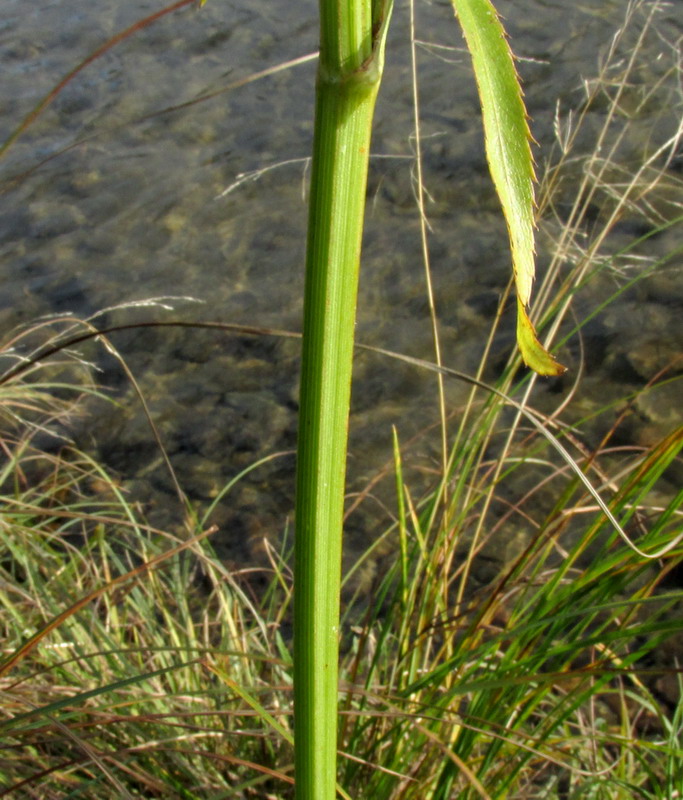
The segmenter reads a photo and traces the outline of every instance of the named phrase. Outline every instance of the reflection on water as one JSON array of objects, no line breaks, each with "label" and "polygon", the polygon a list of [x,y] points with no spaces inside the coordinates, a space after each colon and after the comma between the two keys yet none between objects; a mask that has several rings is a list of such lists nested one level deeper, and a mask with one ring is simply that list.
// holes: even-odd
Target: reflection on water
[{"label": "reflection on water", "polygon": [[[202,305],[177,302],[175,315],[150,310],[107,314],[105,321],[169,316],[237,322],[297,330],[300,326],[305,230],[305,159],[310,150],[315,63],[307,62],[231,92],[166,113],[155,113],[217,90],[252,73],[316,50],[317,28],[315,2],[254,2],[243,8],[220,1],[180,10],[135,33],[81,71],[10,150],[2,165],[0,241],[5,277],[1,312],[3,330],[46,313],[71,312],[81,316],[131,300],[166,295],[195,297]],[[475,90],[449,4],[437,3],[418,8],[422,131],[433,271],[446,363],[474,374],[510,270],[504,228],[486,170]],[[114,341],[140,381],[188,494],[207,502],[229,478],[260,455],[294,447],[298,347],[296,342],[221,336],[213,333],[147,329],[119,335]],[[367,233],[359,303],[358,337],[361,341],[428,358],[432,353],[418,226],[411,184],[412,112],[407,7],[402,3],[395,14],[373,141]],[[509,0],[499,4],[520,62],[541,172],[557,132],[558,108],[566,116],[583,101],[582,79],[595,75],[627,3],[596,0],[582,4]],[[109,0],[85,5],[78,0],[26,4],[3,0],[0,52],[3,68],[1,132],[4,138],[65,73],[114,34],[135,22],[141,8]],[[665,270],[629,292],[583,331],[589,347],[579,415],[644,383],[683,346],[675,312],[683,293],[674,273]],[[390,425],[397,424],[404,441],[438,419],[433,379],[364,352],[357,360],[350,466],[350,486],[360,489],[390,457]],[[157,499],[170,489],[144,421],[130,408],[114,420],[109,410],[94,408],[94,433],[102,457],[127,476],[139,497],[156,503],[159,523],[174,524],[179,512]],[[245,483],[218,524],[279,530],[292,505],[292,458],[277,459]],[[540,264],[544,265],[582,175],[580,164],[574,178],[556,187],[554,206],[542,228]],[[641,108],[633,94],[622,111],[642,119],[642,141],[670,134],[681,108]],[[643,403],[631,435],[637,440],[677,421],[669,399],[652,394]],[[578,313],[587,314],[622,282],[613,274],[596,278],[577,300]],[[664,42],[652,34],[639,74],[646,85],[662,75]],[[502,366],[513,344],[513,319],[508,316],[494,345],[490,371]],[[550,410],[570,385],[544,383],[537,387],[536,403]],[[680,7],[668,7],[657,24],[673,40],[683,23]],[[104,384],[130,392],[119,366],[103,357]],[[623,244],[647,230],[636,213],[616,230]],[[676,228],[648,243],[663,256],[681,243]],[[430,468],[436,445],[427,436],[416,445],[415,462]],[[606,111],[597,106],[584,127],[587,153]],[[453,383],[447,390],[452,409],[464,401],[467,389]],[[264,171],[221,197],[223,190],[252,169]],[[355,523],[362,548],[373,512]],[[576,367],[580,354],[572,343],[562,357]],[[642,143],[629,141],[636,160]]]}]

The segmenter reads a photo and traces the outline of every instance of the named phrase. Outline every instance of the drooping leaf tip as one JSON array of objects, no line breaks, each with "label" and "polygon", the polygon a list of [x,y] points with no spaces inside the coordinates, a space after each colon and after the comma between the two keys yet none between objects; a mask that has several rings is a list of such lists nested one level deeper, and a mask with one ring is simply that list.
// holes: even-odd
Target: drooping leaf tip
[{"label": "drooping leaf tip", "polygon": [[523,360],[527,366],[541,376],[552,377],[561,375],[567,371],[566,367],[556,360],[554,356],[541,345],[533,325],[527,313],[523,303],[518,297],[517,306],[517,340]]}]

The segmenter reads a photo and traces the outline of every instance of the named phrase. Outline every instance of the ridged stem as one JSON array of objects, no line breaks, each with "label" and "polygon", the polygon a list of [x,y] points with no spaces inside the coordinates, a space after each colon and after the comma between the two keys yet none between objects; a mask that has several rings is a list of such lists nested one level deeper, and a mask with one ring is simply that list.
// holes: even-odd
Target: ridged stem
[{"label": "ridged stem", "polygon": [[350,3],[323,3],[321,53],[316,100],[316,112],[307,251],[297,471],[294,625],[295,776],[297,800],[333,800],[336,792],[339,608],[346,455],[356,302],[372,119],[381,71],[381,59],[372,56],[372,22],[365,4],[367,36],[362,34],[362,25],[354,25],[350,36],[343,38],[339,32],[340,6],[348,16]]}]

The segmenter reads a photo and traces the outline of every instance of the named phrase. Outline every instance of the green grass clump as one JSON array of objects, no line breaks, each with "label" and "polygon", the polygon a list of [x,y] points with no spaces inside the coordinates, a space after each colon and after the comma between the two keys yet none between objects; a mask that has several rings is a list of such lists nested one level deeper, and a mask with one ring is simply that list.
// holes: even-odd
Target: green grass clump
[{"label": "green grass clump", "polygon": [[[106,469],[68,443],[68,429],[83,403],[83,392],[96,393],[86,363],[72,358],[40,367],[12,357],[14,347],[50,329],[37,327],[25,332],[4,359],[10,365],[0,383],[5,421],[2,438],[6,461],[2,476],[1,585],[3,658],[1,671],[3,749],[0,753],[0,796],[22,792],[49,797],[72,793],[94,797],[195,796],[209,786],[232,786],[250,760],[271,781],[266,761],[279,764],[275,753],[283,746],[247,735],[263,725],[250,709],[242,709],[242,695],[214,678],[211,669],[221,665],[241,687],[257,686],[262,701],[270,704],[271,686],[283,683],[282,661],[270,651],[279,641],[263,618],[228,570],[215,557],[207,538],[213,528],[190,533],[181,513],[176,534],[149,528]],[[71,319],[38,347],[52,351],[80,326]],[[52,377],[69,369],[74,397],[56,397],[56,388],[67,384]],[[272,759],[264,756],[274,746]]]},{"label": "green grass clump", "polygon": [[[494,502],[510,473],[543,460],[557,489],[555,504],[531,525],[534,533],[489,583],[473,592],[471,573],[488,546],[511,533],[510,520],[526,517],[524,501],[477,536],[477,525],[486,511],[492,466],[485,458],[487,432],[493,433],[506,402],[494,395],[472,407],[476,415],[451,454],[448,506],[439,490],[417,499],[404,483],[401,449],[395,439],[396,519],[383,536],[396,542],[396,557],[365,595],[349,601],[342,627],[340,750],[339,783],[350,797],[527,797],[673,797],[682,775],[679,711],[661,685],[678,681],[664,652],[679,631],[681,595],[672,578],[681,547],[658,563],[638,555],[615,534],[578,479],[568,479],[538,441],[525,441],[526,463],[511,454],[492,491]],[[40,452],[33,443],[38,431],[67,425],[59,413],[74,406],[57,399],[47,371],[45,384],[13,381],[12,396],[32,396],[32,423],[4,437],[10,468],[4,471],[1,566],[3,621],[1,796],[160,797],[292,797],[292,664],[287,633],[293,582],[285,558],[271,550],[269,588],[257,598],[246,581],[227,568],[213,555],[209,528],[189,530],[181,518],[175,534],[149,528],[103,468],[65,443],[53,452]],[[676,429],[651,447],[619,460],[618,490],[611,492],[610,509],[634,536],[645,518],[648,532],[638,545],[656,551],[681,531],[681,493],[659,508],[648,502],[649,490],[678,462],[683,432]],[[612,487],[608,446],[583,458]]]}]

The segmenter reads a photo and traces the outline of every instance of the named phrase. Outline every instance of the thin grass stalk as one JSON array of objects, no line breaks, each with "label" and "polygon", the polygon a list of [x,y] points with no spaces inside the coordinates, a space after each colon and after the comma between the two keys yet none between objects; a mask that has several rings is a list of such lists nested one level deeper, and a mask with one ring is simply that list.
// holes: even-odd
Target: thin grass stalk
[{"label": "thin grass stalk", "polygon": [[336,776],[339,604],[345,471],[356,302],[372,118],[382,70],[382,45],[388,19],[388,4],[366,0],[320,0],[321,42],[317,87],[305,289],[297,477],[295,555],[294,650],[295,756],[296,796],[299,800],[330,800],[335,797]]},{"label": "thin grass stalk", "polygon": [[[419,96],[418,83],[417,44],[415,31],[415,1],[411,0],[410,5],[411,55],[411,68],[415,159],[415,192],[420,222],[420,233],[422,256],[425,278],[425,285],[431,324],[435,363],[442,367],[442,360],[438,321],[431,272],[430,252],[428,237],[428,223],[425,206],[425,188],[423,178]],[[441,428],[442,469],[445,475],[448,469],[448,432],[444,377],[438,373],[437,378],[438,400]],[[447,513],[448,501],[448,482],[443,480],[438,489],[441,495],[444,509]],[[448,524],[447,517],[443,523],[445,528]]]}]

